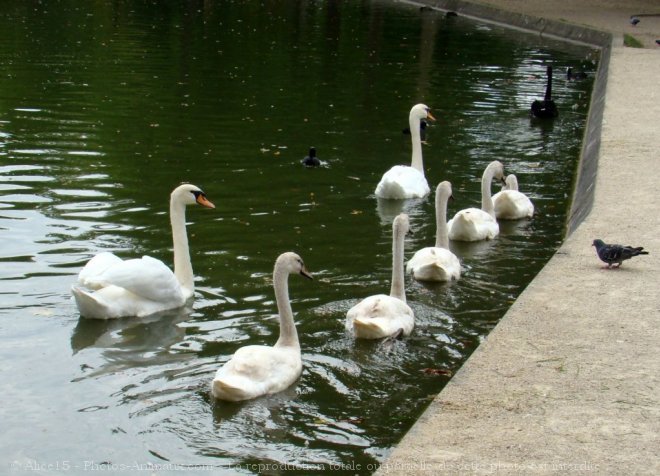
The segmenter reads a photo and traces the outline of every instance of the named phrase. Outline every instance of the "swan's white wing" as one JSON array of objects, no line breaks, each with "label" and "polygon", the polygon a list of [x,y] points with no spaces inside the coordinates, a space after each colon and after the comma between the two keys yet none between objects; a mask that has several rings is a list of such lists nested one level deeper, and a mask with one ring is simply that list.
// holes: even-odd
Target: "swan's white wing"
[{"label": "swan's white wing", "polygon": [[290,386],[300,375],[302,371],[302,363],[299,349],[290,347],[247,346],[238,349],[231,359],[222,367],[218,370],[212,383],[212,392],[216,398],[234,401],[244,400],[281,391]]},{"label": "swan's white wing", "polygon": [[414,314],[412,310],[405,302],[391,296],[382,294],[368,297],[349,309],[345,325],[347,329],[355,331],[357,337],[376,339],[393,335],[401,329],[404,335],[409,335],[414,327]]},{"label": "swan's white wing", "polygon": [[291,348],[283,348],[264,346],[247,346],[238,349],[232,358],[224,367],[224,374],[231,373],[237,375],[241,375],[255,382],[261,382],[278,381],[290,374],[296,374],[296,370],[301,364],[300,358],[295,358],[296,352],[292,352]]},{"label": "swan's white wing", "polygon": [[430,189],[424,175],[414,167],[398,165],[393,167],[385,173],[376,188],[375,193],[379,198],[394,199],[419,198],[424,197],[430,193]]},{"label": "swan's white wing", "polygon": [[494,195],[493,198],[494,208],[497,218],[506,219],[511,219],[532,218],[534,211],[534,207],[530,199],[524,194],[515,190],[504,190]]},{"label": "swan's white wing", "polygon": [[496,220],[489,213],[477,208],[470,208],[459,211],[447,224],[449,239],[459,241],[477,241],[487,239],[492,239],[499,234],[499,226]]},{"label": "swan's white wing", "polygon": [[101,319],[111,319],[129,316],[144,316],[162,310],[162,307],[157,303],[153,301],[143,299],[117,286],[110,285],[95,291],[91,292],[79,287],[73,286],[71,290],[81,315],[86,318]]},{"label": "swan's white wing", "polygon": [[176,302],[183,301],[181,287],[173,272],[161,261],[147,256],[140,258],[117,262],[98,275],[86,278],[90,287],[97,289],[112,285],[125,289],[138,296],[152,301],[163,302]]},{"label": "swan's white wing", "polygon": [[98,285],[98,278],[111,267],[122,262],[122,259],[109,252],[102,252],[90,259],[80,272],[78,276],[78,281],[80,285],[93,289],[98,289],[103,286]]},{"label": "swan's white wing", "polygon": [[416,279],[424,281],[448,281],[460,278],[461,268],[459,259],[449,249],[434,247],[427,247],[417,251],[406,265],[406,273],[412,273]]}]

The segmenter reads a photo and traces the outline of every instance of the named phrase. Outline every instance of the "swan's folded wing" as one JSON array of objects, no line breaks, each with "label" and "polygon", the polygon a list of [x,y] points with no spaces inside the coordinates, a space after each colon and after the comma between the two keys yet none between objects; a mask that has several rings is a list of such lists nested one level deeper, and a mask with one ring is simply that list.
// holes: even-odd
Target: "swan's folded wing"
[{"label": "swan's folded wing", "polygon": [[395,317],[403,315],[413,315],[413,312],[407,304],[399,299],[387,295],[381,294],[367,297],[351,308],[347,313],[347,320],[351,321],[358,317],[366,318],[387,317]]},{"label": "swan's folded wing", "polygon": [[144,255],[141,259],[133,259],[119,262],[107,269],[99,275],[88,279],[90,287],[97,288],[113,285],[123,288],[143,298],[158,302],[169,301],[177,301],[183,299],[180,285],[173,272],[161,261]]},{"label": "swan's folded wing", "polygon": [[251,398],[265,394],[280,391],[292,384],[302,371],[302,364],[299,353],[292,349],[287,350],[280,348],[264,346],[248,346],[239,349],[229,361],[217,371],[214,382],[222,382],[226,385],[221,393],[227,393],[234,394],[235,399]]},{"label": "swan's folded wing", "polygon": [[99,278],[110,268],[122,262],[122,259],[109,252],[103,252],[96,255],[83,267],[78,276],[78,281],[80,285],[93,289],[98,289],[101,287],[98,283]]},{"label": "swan's folded wing", "polygon": [[414,313],[408,305],[399,299],[386,295],[376,295],[366,298],[347,311],[346,328],[354,331],[357,337],[375,339],[390,336],[401,330],[404,335],[409,335],[414,326]]},{"label": "swan's folded wing", "polygon": [[406,272],[409,273],[414,272],[414,270],[423,266],[434,265],[437,261],[435,254],[435,248],[431,247],[427,247],[421,249],[416,252],[413,256],[406,264]]},{"label": "swan's folded wing", "polygon": [[459,278],[461,270],[460,260],[448,249],[435,247],[427,247],[417,251],[406,265],[406,272],[413,274],[416,279],[430,281],[446,281]]},{"label": "swan's folded wing", "polygon": [[428,184],[423,174],[413,167],[396,165],[384,174],[376,189],[375,193],[378,197],[395,199],[412,198],[420,198],[426,196],[430,191]]},{"label": "swan's folded wing", "polygon": [[517,208],[522,211],[526,215],[531,217],[533,215],[534,209],[533,203],[531,201],[526,195],[520,192],[516,191],[512,191],[511,196],[513,202],[515,202]]},{"label": "swan's folded wing", "polygon": [[499,226],[496,219],[486,212],[477,208],[469,208],[459,211],[447,224],[449,237],[451,240],[466,241],[476,241],[486,239],[491,239],[499,234]]},{"label": "swan's folded wing", "polygon": [[505,190],[498,193],[493,196],[494,209],[498,218],[511,219],[516,219],[528,217],[532,217],[534,212],[534,206],[530,199],[524,194],[515,190]]},{"label": "swan's folded wing", "polygon": [[255,382],[265,382],[270,380],[277,371],[279,367],[289,364],[288,355],[272,347],[264,346],[248,346],[239,349],[228,363],[227,368],[231,373],[244,376]]}]

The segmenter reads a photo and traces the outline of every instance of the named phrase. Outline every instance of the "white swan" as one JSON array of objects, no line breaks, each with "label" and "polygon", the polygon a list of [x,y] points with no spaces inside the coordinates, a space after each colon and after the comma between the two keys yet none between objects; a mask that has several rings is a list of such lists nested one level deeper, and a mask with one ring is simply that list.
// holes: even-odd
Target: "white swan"
[{"label": "white swan", "polygon": [[107,251],[94,256],[83,268],[78,275],[78,286],[74,285],[71,290],[81,315],[88,318],[107,319],[131,316],[144,316],[158,312],[183,306],[187,300],[193,296],[194,290],[193,274],[188,245],[185,220],[185,209],[187,205],[198,204],[210,208],[215,208],[199,187],[189,184],[183,184],[175,189],[170,195],[170,218],[172,231],[174,254],[174,273],[160,260],[147,256],[137,259],[124,260]]},{"label": "white swan", "polygon": [[491,183],[494,177],[504,181],[503,165],[498,161],[493,161],[488,165],[483,174],[481,182],[482,204],[481,209],[475,208],[464,209],[456,213],[454,217],[447,224],[449,232],[449,239],[459,241],[477,241],[487,239],[492,239],[499,234],[499,226],[495,216],[493,202],[491,196]]},{"label": "white swan", "polygon": [[416,104],[411,110],[409,116],[409,121],[412,145],[412,158],[410,166],[396,165],[384,174],[377,186],[375,191],[376,197],[387,199],[397,199],[420,198],[425,197],[430,191],[429,187],[424,174],[422,154],[422,147],[420,135],[420,120],[435,120],[428,107],[423,104]]},{"label": "white swan", "polygon": [[307,271],[301,258],[292,251],[280,255],[276,261],[273,274],[273,284],[279,316],[280,326],[279,339],[273,347],[257,345],[246,346],[238,349],[229,361],[218,370],[211,384],[212,395],[218,399],[230,401],[241,401],[282,391],[294,383],[302,371],[301,351],[288,293],[288,275],[294,273],[313,279]]},{"label": "white swan", "polygon": [[404,239],[409,230],[409,220],[407,215],[402,213],[393,220],[393,254],[392,277],[390,295],[374,295],[366,298],[351,308],[347,313],[345,326],[348,331],[353,330],[357,338],[376,339],[397,335],[400,331],[405,337],[410,334],[414,326],[414,314],[412,310],[406,303],[404,283]]},{"label": "white swan", "polygon": [[518,190],[518,184],[517,177],[513,174],[506,176],[506,186],[492,197],[495,214],[498,219],[513,220],[533,217],[534,212],[534,206],[529,198]]},{"label": "white swan", "polygon": [[422,281],[449,281],[460,278],[461,268],[459,259],[448,248],[448,235],[446,219],[447,203],[452,194],[451,182],[443,181],[437,186],[435,199],[436,215],[436,242],[434,247],[426,247],[418,250],[406,265],[406,273],[412,273],[415,279]]}]

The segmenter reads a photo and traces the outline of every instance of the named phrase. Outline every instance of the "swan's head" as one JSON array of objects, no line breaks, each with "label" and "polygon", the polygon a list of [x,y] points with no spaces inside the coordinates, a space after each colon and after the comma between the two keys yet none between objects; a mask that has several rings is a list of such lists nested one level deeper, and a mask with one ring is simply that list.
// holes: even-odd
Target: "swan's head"
[{"label": "swan's head", "polygon": [[307,270],[301,257],[293,252],[285,252],[278,257],[275,264],[275,270],[274,274],[277,274],[278,270],[284,271],[288,274],[299,274],[309,279],[313,279],[312,275]]},{"label": "swan's head", "polygon": [[410,224],[408,214],[402,213],[395,217],[393,224],[393,229],[395,234],[400,233],[404,235],[408,234],[411,230],[410,229]]},{"label": "swan's head", "polygon": [[416,121],[429,120],[436,121],[435,117],[431,113],[429,107],[424,104],[419,103],[411,108],[410,115],[410,119]]},{"label": "swan's head", "polygon": [[484,172],[484,176],[488,173],[492,173],[492,177],[498,180],[503,183],[505,183],[504,172],[504,167],[502,163],[498,161],[492,161],[488,166]]},{"label": "swan's head", "polygon": [[215,208],[214,204],[208,200],[205,193],[197,186],[190,184],[182,184],[173,191],[171,195],[171,201],[181,203],[184,205],[192,205],[197,204],[209,208]]},{"label": "swan's head", "polygon": [[436,194],[438,198],[447,197],[445,198],[449,199],[453,198],[452,194],[452,190],[451,183],[448,181],[443,181],[437,186],[436,190]]},{"label": "swan's head", "polygon": [[517,177],[513,174],[509,174],[506,178],[505,182],[505,186],[503,186],[503,189],[508,190],[513,190],[517,191],[518,189],[518,184]]}]

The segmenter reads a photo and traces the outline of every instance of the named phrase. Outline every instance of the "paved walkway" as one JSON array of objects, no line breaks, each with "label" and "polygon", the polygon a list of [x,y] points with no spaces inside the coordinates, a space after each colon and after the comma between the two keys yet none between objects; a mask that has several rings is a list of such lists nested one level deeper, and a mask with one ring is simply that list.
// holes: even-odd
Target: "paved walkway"
[{"label": "paved walkway", "polygon": [[[632,13],[660,13],[660,1],[560,0],[483,0],[488,4],[525,14],[575,22],[611,32],[614,38],[606,80],[593,208],[479,348],[472,355],[382,465],[378,474],[602,474],[613,475],[660,474],[660,293],[660,198],[660,47],[647,41],[644,49],[622,47],[622,32],[644,26],[646,16],[635,28],[627,22]],[[624,263],[620,270],[603,270],[591,245],[593,238],[645,247],[651,254]],[[660,17],[655,17],[657,28],[649,21],[639,38],[660,38]]]}]

